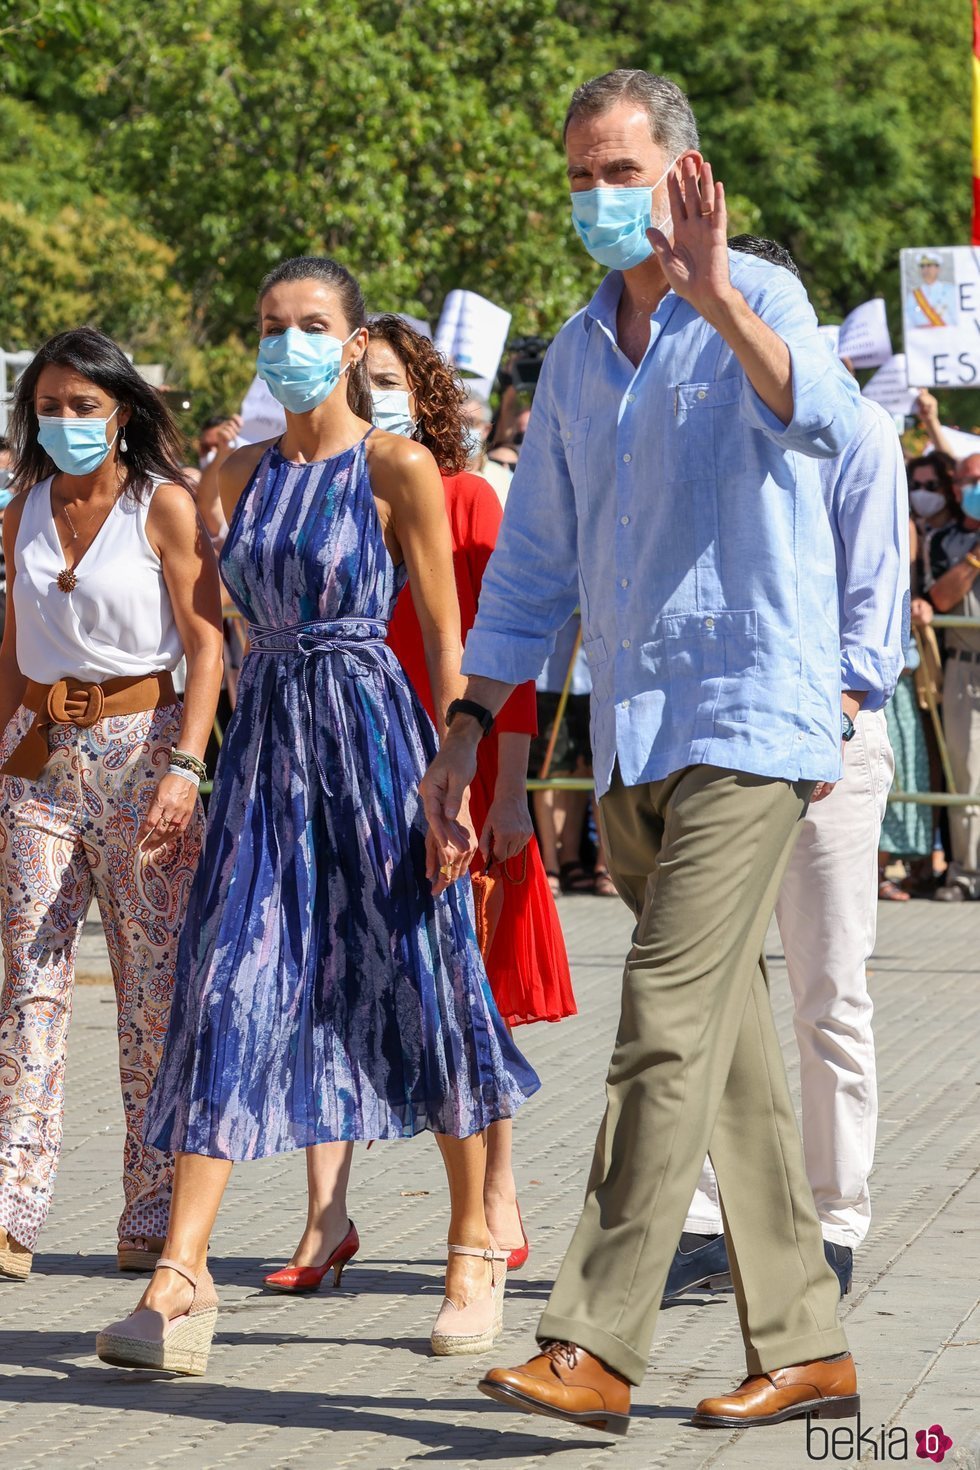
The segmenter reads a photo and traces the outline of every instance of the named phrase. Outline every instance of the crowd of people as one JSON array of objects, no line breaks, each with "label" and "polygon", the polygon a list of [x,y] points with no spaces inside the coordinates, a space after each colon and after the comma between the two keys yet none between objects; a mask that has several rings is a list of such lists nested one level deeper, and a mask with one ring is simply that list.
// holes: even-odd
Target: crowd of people
[{"label": "crowd of people", "polygon": [[[927,441],[924,451],[907,459],[910,525],[911,636],[906,667],[886,712],[891,743],[896,754],[896,791],[912,794],[950,790],[963,797],[980,791],[980,588],[980,453],[957,459],[943,428],[933,394],[920,392],[917,407]],[[948,808],[895,801],[890,805],[883,824],[879,897],[905,903],[912,897],[928,897],[944,903],[980,898],[980,820],[975,806],[952,803]],[[933,626],[936,613],[965,621],[939,630]]]},{"label": "crowd of people", "polygon": [[[877,1105],[866,963],[873,944],[880,852],[913,857],[909,836],[880,835],[893,765],[884,712],[907,682],[910,555],[923,572],[913,612],[969,610],[980,559],[980,458],[948,472],[941,442],[907,469],[894,425],[826,348],[792,257],[772,241],[728,236],[724,192],[702,155],[690,103],[669,79],[623,70],[584,84],[571,99],[564,134],[576,235],[609,274],[545,354],[525,342],[511,360],[497,418],[403,317],[370,316],[352,271],[322,256],[285,259],[258,284],[257,370],[285,415],[282,435],[242,446],[234,416],[205,423],[190,471],[173,417],[116,344],[93,327],[71,327],[42,346],[18,383],[11,433],[13,497],[3,517],[9,600],[0,656],[0,886],[5,972],[0,1018],[0,1278],[29,1281],[58,1166],[75,946],[93,894],[101,906],[116,986],[126,1133],[118,1269],[153,1273],[132,1313],[98,1332],[98,1357],[125,1367],[204,1373],[219,1311],[207,1250],[233,1163],[302,1149],[309,1192],[305,1228],[268,1289],[302,1293],[341,1277],[363,1246],[347,1203],[355,1143],[435,1134],[449,1191],[445,1296],[430,1337],[437,1355],[486,1353],[501,1335],[506,1277],[530,1255],[515,1183],[513,1118],[541,1084],[515,1041],[515,1028],[576,1013],[555,894],[620,895],[637,919],[587,1198],[527,1364],[489,1370],[479,1388],[504,1404],[623,1434],[663,1301],[701,1283],[734,1285],[748,1373],[736,1392],[701,1401],[693,1421],[708,1428],[857,1413],[857,1378],[836,1311],[868,1227]],[[799,1135],[769,1002],[763,943],[774,910],[787,954],[801,1056],[803,1135]],[[943,698],[965,732],[976,728],[972,644],[951,641]],[[222,678],[234,661],[234,695],[205,819],[199,795]],[[976,826],[962,816],[945,887],[976,898]],[[527,771],[593,779],[595,792],[543,790],[527,802]],[[228,660],[228,601],[246,637]],[[949,732],[954,772],[976,773]],[[893,721],[913,749],[907,710]]]}]

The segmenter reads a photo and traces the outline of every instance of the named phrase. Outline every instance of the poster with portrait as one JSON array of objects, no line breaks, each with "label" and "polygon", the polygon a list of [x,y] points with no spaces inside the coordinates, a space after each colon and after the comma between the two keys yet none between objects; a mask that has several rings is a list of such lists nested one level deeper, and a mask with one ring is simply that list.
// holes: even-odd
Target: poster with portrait
[{"label": "poster with portrait", "polygon": [[909,381],[923,387],[980,387],[980,249],[965,247],[919,247],[901,251],[901,279],[905,351]]}]

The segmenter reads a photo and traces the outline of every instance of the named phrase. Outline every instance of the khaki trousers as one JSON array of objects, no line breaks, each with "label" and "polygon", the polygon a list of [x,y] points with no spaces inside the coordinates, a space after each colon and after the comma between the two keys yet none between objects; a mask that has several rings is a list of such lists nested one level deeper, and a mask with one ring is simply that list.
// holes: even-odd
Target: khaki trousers
[{"label": "khaki trousers", "polygon": [[600,818],[611,874],[638,919],[625,969],[620,1024],[607,1079],[607,1109],[599,1132],[584,1208],[538,1330],[538,1338],[573,1341],[637,1384],[643,1379],[666,1278],[706,1152],[716,1170],[748,1371],[753,1374],[842,1352],[848,1346],[836,1319],[840,1286],[826,1259],[769,1000],[763,945],[780,882],[813,786],[694,765],[654,783],[626,789],[616,769],[611,790],[600,802]]}]

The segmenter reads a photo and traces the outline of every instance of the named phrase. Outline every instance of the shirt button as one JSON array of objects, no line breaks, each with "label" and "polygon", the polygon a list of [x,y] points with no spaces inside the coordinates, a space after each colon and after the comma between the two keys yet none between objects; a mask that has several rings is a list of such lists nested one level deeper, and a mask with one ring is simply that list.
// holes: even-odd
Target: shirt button
[{"label": "shirt button", "polygon": [[630,517],[627,515],[623,515],[621,518],[621,524],[624,526],[628,525],[630,521]]},{"label": "shirt button", "polygon": [[631,454],[627,452],[623,456],[623,462],[629,464],[632,458]]},{"label": "shirt button", "polygon": [[627,402],[631,404],[635,402],[636,398],[636,395],[630,392],[627,396]]},{"label": "shirt button", "polygon": [[621,645],[624,650],[629,649],[631,645],[631,640],[628,638],[624,638]]},{"label": "shirt button", "polygon": [[621,701],[621,708],[628,709],[630,705],[630,701],[628,698]]},{"label": "shirt button", "polygon": [[715,626],[715,620],[711,617],[706,617],[704,624],[705,629],[709,631],[713,631]]},{"label": "shirt button", "polygon": [[700,390],[697,395],[698,400],[704,400],[707,396],[706,390]]},{"label": "shirt button", "polygon": [[620,582],[621,587],[625,589],[629,586],[629,578],[623,577]]}]

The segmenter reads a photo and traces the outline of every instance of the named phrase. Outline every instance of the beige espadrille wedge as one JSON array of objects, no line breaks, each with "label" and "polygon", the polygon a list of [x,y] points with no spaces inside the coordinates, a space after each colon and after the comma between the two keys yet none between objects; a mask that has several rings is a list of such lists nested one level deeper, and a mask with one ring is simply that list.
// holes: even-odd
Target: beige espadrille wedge
[{"label": "beige espadrille wedge", "polygon": [[187,1312],[169,1319],[155,1309],[141,1308],[122,1321],[113,1324],[97,1335],[96,1350],[101,1361],[117,1366],[131,1368],[149,1368],[197,1377],[205,1373],[217,1318],[218,1302],[209,1272],[205,1268],[200,1277],[174,1259],[160,1258],[156,1269],[171,1269],[183,1276],[195,1290]]},{"label": "beige espadrille wedge", "polygon": [[21,1245],[0,1228],[0,1278],[11,1281],[25,1282],[30,1276],[33,1257],[33,1252]]},{"label": "beige espadrille wedge", "polygon": [[119,1240],[117,1248],[117,1262],[119,1272],[153,1272],[158,1265],[165,1242],[162,1238],[136,1237],[132,1239]]},{"label": "beige espadrille wedge", "polygon": [[460,1308],[446,1296],[431,1333],[430,1341],[433,1353],[439,1356],[478,1354],[490,1349],[502,1332],[504,1292],[506,1280],[508,1252],[492,1247],[485,1249],[448,1244],[449,1253],[481,1257],[490,1264],[490,1294]]}]

